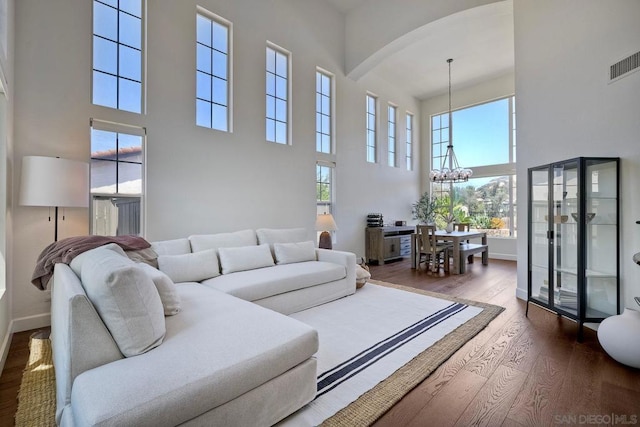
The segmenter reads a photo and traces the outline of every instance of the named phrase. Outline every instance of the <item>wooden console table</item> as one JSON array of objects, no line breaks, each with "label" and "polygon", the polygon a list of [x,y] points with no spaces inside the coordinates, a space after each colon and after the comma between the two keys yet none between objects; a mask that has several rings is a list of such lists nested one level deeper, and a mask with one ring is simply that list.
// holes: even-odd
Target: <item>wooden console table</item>
[{"label": "wooden console table", "polygon": [[381,265],[387,261],[404,257],[411,256],[411,236],[415,231],[415,226],[387,226],[383,227],[367,227],[365,230],[365,246],[366,258],[368,262],[376,262]]}]

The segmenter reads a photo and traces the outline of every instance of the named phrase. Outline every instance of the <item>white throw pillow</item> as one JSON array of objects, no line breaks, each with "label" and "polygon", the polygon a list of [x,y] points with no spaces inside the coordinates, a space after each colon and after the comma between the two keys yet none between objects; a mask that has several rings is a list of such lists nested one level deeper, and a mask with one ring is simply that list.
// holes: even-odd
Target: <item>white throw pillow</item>
[{"label": "white throw pillow", "polygon": [[159,255],[158,260],[159,270],[168,275],[175,283],[186,282],[197,282],[220,275],[218,260],[215,250],[209,249],[210,250],[179,255]]},{"label": "white throw pillow", "polygon": [[189,240],[186,238],[181,238],[177,239],[167,240],[162,241],[152,242],[150,247],[159,255],[179,255],[184,254],[191,253],[191,248]]},{"label": "white throw pillow", "polygon": [[257,241],[255,232],[250,229],[235,232],[201,235],[195,235],[189,236],[189,239],[193,253],[210,249],[216,249],[224,247],[241,247],[245,246],[256,245]]},{"label": "white throw pillow", "polygon": [[127,357],[141,354],[161,344],[166,332],[163,307],[157,290],[151,279],[132,261],[108,249],[103,249],[88,252],[83,262],[81,274],[83,286],[87,295],[95,307],[105,325],[110,332],[123,355]]},{"label": "white throw pillow", "polygon": [[128,257],[125,252],[118,244],[114,243],[110,243],[81,253],[74,257],[71,261],[69,265],[70,267],[79,278],[81,278],[81,272],[83,263],[88,253],[89,255],[92,251],[108,249],[124,257]]},{"label": "white throw pillow", "polygon": [[274,251],[277,264],[285,264],[309,261],[316,261],[316,255],[315,246],[313,241],[305,241],[307,242],[291,243],[273,243]]},{"label": "white throw pillow", "polygon": [[233,248],[222,248],[218,249],[219,256],[223,274],[228,274],[239,271],[249,270],[266,267],[273,266],[274,262],[268,245],[256,245]]},{"label": "white throw pillow", "polygon": [[135,264],[151,278],[159,294],[163,307],[165,316],[169,316],[177,314],[181,309],[180,299],[175,284],[169,276],[148,264],[141,262],[142,263]]}]

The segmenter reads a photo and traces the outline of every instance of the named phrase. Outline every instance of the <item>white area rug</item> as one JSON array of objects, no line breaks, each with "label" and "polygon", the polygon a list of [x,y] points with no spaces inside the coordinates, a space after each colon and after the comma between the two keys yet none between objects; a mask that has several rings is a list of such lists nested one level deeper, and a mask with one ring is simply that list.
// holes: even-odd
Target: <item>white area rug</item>
[{"label": "white area rug", "polygon": [[[316,426],[326,420],[333,425],[368,425],[381,415],[405,394],[426,377],[469,339],[486,326],[502,309],[495,306],[445,297],[436,298],[430,293],[388,284],[381,286],[369,283],[353,295],[290,316],[314,327],[319,332],[320,348],[316,355],[318,363],[318,393],[315,400],[279,424],[281,426]],[[462,328],[484,312],[482,321],[477,326]],[[433,348],[436,353],[430,355],[428,350]],[[404,367],[405,373],[398,371]]]}]

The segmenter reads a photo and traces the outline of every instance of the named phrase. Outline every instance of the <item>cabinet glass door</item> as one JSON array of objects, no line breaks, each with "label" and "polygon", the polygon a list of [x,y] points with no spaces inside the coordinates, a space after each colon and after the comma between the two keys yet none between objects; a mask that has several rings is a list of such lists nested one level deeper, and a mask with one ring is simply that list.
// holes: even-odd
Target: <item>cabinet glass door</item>
[{"label": "cabinet glass door", "polygon": [[560,164],[553,167],[553,201],[551,222],[553,233],[553,263],[554,269],[553,273],[554,281],[553,298],[555,307],[576,315],[578,308],[578,245],[579,231],[578,200],[579,194],[578,165],[577,161]]},{"label": "cabinet glass door", "polygon": [[530,246],[530,297],[545,304],[549,304],[550,291],[549,284],[549,250],[548,227],[549,197],[549,171],[546,167],[543,169],[531,171],[530,180],[530,201],[531,205]]},{"label": "cabinet glass door", "polygon": [[601,318],[618,313],[617,279],[618,275],[618,257],[617,250],[618,246],[617,175],[617,163],[612,161],[586,160],[585,181],[586,205],[585,211],[586,233],[585,239],[586,249],[585,271],[586,279],[586,310],[585,317],[590,318]]}]

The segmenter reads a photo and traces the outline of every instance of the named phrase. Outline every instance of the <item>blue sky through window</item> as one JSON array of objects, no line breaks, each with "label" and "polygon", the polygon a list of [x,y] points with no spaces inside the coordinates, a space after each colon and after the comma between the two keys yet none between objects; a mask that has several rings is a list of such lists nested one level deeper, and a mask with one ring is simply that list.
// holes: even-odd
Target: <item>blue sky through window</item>
[{"label": "blue sky through window", "polygon": [[509,123],[509,98],[478,105],[453,112],[453,143],[456,156],[461,167],[483,166],[497,164],[504,164],[509,162],[509,136],[510,132]]}]

